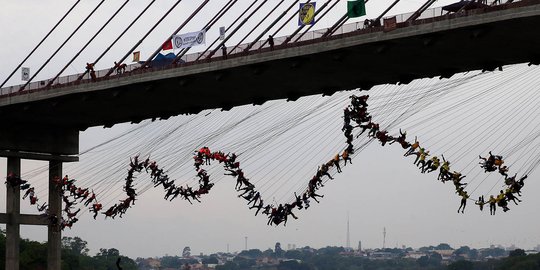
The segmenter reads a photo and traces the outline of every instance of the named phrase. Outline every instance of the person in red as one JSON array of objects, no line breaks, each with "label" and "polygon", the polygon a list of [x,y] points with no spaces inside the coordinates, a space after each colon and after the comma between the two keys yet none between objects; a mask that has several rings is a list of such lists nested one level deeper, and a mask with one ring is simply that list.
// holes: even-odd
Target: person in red
[{"label": "person in red", "polygon": [[102,204],[98,203],[94,203],[91,208],[90,211],[94,213],[93,217],[95,220],[99,212],[102,208]]}]

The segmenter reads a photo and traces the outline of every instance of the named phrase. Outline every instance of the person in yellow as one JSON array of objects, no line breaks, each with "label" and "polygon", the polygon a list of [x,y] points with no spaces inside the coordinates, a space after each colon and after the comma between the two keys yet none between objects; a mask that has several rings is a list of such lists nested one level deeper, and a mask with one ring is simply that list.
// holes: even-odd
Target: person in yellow
[{"label": "person in yellow", "polygon": [[420,166],[421,163],[422,165],[422,167],[421,168],[425,166],[425,160],[428,155],[429,155],[429,151],[426,151],[424,148],[420,148],[417,154],[417,156],[414,163],[415,165]]},{"label": "person in yellow", "polygon": [[490,206],[490,215],[495,215],[496,209],[496,205],[497,201],[495,197],[492,195],[491,194],[489,199],[488,202]]},{"label": "person in yellow", "polygon": [[462,197],[460,206],[457,211],[459,213],[461,209],[461,213],[465,213],[464,212],[466,205],[467,199],[469,198],[469,194],[468,196],[467,191],[464,191],[462,190],[459,195]]},{"label": "person in yellow", "polygon": [[432,165],[428,166],[427,172],[432,172],[438,169],[440,165],[440,161],[438,157],[434,156],[434,158],[433,156],[431,160],[431,164]]},{"label": "person in yellow", "polygon": [[462,175],[460,172],[454,171],[452,174],[452,180],[457,190],[458,189],[462,186],[467,184],[465,183],[461,183],[461,180],[467,176]]},{"label": "person in yellow", "polygon": [[504,212],[511,210],[507,207],[508,203],[506,199],[506,196],[502,190],[500,190],[500,194],[497,196],[496,201],[498,206],[502,207]]},{"label": "person in yellow", "polygon": [[439,181],[439,179],[443,182],[445,182],[447,179],[448,181],[450,168],[449,166],[450,162],[445,160],[444,156],[442,156],[444,162],[443,163],[441,166],[440,171],[438,178]]}]

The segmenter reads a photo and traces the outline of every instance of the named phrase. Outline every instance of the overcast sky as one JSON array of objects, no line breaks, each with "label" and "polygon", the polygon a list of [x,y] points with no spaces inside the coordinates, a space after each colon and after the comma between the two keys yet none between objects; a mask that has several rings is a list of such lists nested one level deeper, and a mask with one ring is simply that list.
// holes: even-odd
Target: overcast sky
[{"label": "overcast sky", "polygon": [[[270,227],[263,216],[255,217],[233,190],[233,181],[221,180],[201,204],[191,205],[185,201],[164,202],[162,190],[150,190],[144,193],[123,219],[94,221],[87,213],[64,235],[79,236],[88,241],[93,254],[100,248],[118,248],[122,253],[132,257],[179,255],[185,246],[190,246],[194,253],[242,250],[248,236],[248,248],[267,249],[279,241],[285,249],[288,244],[317,247],[345,245],[347,216],[350,220],[350,237],[353,248],[361,241],[364,248],[383,247],[383,227],[387,230],[386,247],[405,246],[418,247],[446,242],[456,248],[462,245],[485,247],[491,244],[516,245],[527,249],[540,244],[538,212],[540,201],[534,192],[539,190],[538,173],[531,175],[523,191],[523,203],[507,213],[490,216],[487,211],[481,212],[470,203],[465,214],[456,214],[460,202],[449,184],[440,184],[433,175],[421,174],[398,146],[384,147],[373,143],[353,160],[335,180],[327,183],[320,193],[325,195],[320,204],[312,203],[310,210],[298,212],[299,220],[290,220],[286,227]],[[71,169],[70,176],[80,180],[81,186],[90,186],[101,178],[122,178],[128,158],[135,153],[150,154],[159,161],[168,157],[189,156],[184,163],[190,165],[189,154],[203,142],[182,140],[213,133],[210,129],[202,131],[188,125],[170,138],[155,139],[156,149],[150,149],[147,142],[191,120],[211,128],[226,123],[234,124],[246,114],[262,111],[276,113],[279,117],[261,114],[260,120],[282,122],[300,112],[307,112],[317,104],[335,101],[335,106],[323,106],[323,113],[301,123],[301,127],[275,141],[264,142],[261,152],[250,151],[251,142],[237,150],[228,147],[227,151],[244,151],[247,164],[246,173],[263,185],[279,178],[280,187],[266,187],[276,200],[289,198],[291,190],[297,190],[304,178],[314,171],[320,162],[328,159],[343,146],[339,131],[342,120],[339,116],[349,93],[339,93],[331,97],[309,97],[290,104],[280,100],[260,107],[246,106],[227,112],[207,112],[194,116],[181,116],[145,126],[142,133],[122,138],[130,147],[107,146],[92,155],[83,155],[80,162]],[[401,126],[422,140],[428,140],[431,151],[444,154],[471,173],[466,180],[473,181],[476,157],[494,148],[511,152],[502,146],[513,143],[511,138],[491,144],[491,138],[499,136],[482,126],[496,127],[498,122],[486,124],[483,117],[495,112],[478,110],[484,104],[493,104],[492,109],[502,105],[493,102],[506,98],[518,110],[538,115],[536,94],[532,91],[512,96],[509,90],[532,89],[538,82],[522,83],[532,77],[538,77],[538,69],[519,66],[497,73],[478,76],[451,78],[457,84],[443,85],[436,80],[415,82],[409,86],[381,86],[371,90],[375,120],[386,124],[395,135]],[[0,0],[0,37],[1,81],[7,76],[75,1],[16,1]],[[97,14],[47,66],[37,79],[46,79],[56,74],[123,1],[107,1]],[[67,70],[65,74],[83,72],[85,63],[94,60],[142,8],[148,1],[131,1],[122,14]],[[422,115],[390,124],[400,111],[386,111],[385,105],[392,104],[407,108],[405,104],[389,102],[392,95],[406,99],[408,91],[426,92],[430,89],[442,89],[448,87],[450,94],[433,98]],[[84,0],[75,12],[25,65],[35,72],[98,1]],[[106,68],[126,52],[174,1],[167,0],[158,2],[134,29],[111,50],[97,68]],[[138,49],[144,57],[151,53],[191,12],[200,1],[185,0]],[[268,166],[264,159],[265,151],[280,152],[287,142],[298,138],[302,128],[317,127],[299,146],[298,156],[283,156],[284,162]],[[81,151],[137,126],[124,124],[111,129],[93,128],[81,133]],[[181,32],[198,31],[225,1],[215,1]],[[428,114],[447,110],[444,120],[456,118],[456,122],[447,123],[442,127],[432,122],[423,126],[414,124]],[[224,132],[209,142],[212,149],[229,146],[242,136]],[[460,88],[469,96],[487,89],[494,92],[462,107],[444,101],[459,100],[463,95]],[[498,192],[501,178],[494,177],[483,183],[481,174],[475,183],[480,183],[479,194]],[[22,226],[22,237],[40,241],[46,240],[46,228]],[[421,1],[402,0],[391,13],[412,12],[421,5]],[[319,23],[317,29],[331,26],[344,12],[346,2],[342,0],[341,7]],[[391,1],[369,1],[367,8],[369,18],[376,17]],[[163,165],[172,169],[173,177],[194,179],[190,168],[173,169],[175,162],[170,161]],[[209,31],[207,40],[213,40],[218,34],[217,26],[226,26],[236,17],[231,14]],[[263,127],[253,124],[240,131],[264,136]],[[32,182],[44,194],[44,177],[32,175]],[[538,129],[528,127],[538,122],[525,122],[522,133],[533,134]],[[43,163],[23,162],[23,173],[39,166]],[[232,14],[239,14],[249,2],[241,0]],[[8,84],[21,84],[19,71]],[[5,178],[5,159],[1,159],[0,177]],[[297,25],[294,20],[283,34],[291,33]],[[107,165],[116,168],[115,172],[103,175]],[[24,212],[33,212],[26,202],[22,202]],[[445,128],[464,124],[464,130]],[[520,163],[519,154],[514,154],[512,162]],[[326,137],[321,135],[327,130],[337,130]],[[6,188],[2,185],[0,192],[3,202]],[[440,1],[437,5],[443,5],[451,1]],[[5,204],[1,203],[0,211],[5,211]],[[93,170],[87,169],[96,164],[100,165]],[[502,128],[515,128],[503,124]],[[520,74],[530,75],[521,79]]]}]

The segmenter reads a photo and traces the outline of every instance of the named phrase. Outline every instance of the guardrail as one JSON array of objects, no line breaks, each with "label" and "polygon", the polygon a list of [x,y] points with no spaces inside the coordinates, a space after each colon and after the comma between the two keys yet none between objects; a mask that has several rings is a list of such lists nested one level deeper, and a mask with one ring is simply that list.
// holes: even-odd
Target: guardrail
[{"label": "guardrail", "polygon": [[[422,13],[420,17],[410,23],[405,21],[414,13],[412,12],[391,16],[388,17],[396,17],[396,28],[400,28],[439,21],[474,15],[513,8],[539,4],[540,0],[523,0],[510,3],[491,6],[484,8],[469,10],[458,13],[444,14],[441,6],[429,9]],[[282,44],[289,36],[278,37],[274,38],[274,50],[294,47],[317,42],[349,36],[384,31],[384,26],[371,27],[364,24],[364,22],[356,22],[354,23],[346,24],[337,29],[332,36],[321,38],[329,29],[322,29],[311,31],[305,34],[297,41],[293,43]],[[224,59],[220,49],[214,55],[210,56],[210,52],[206,52],[201,57],[201,53],[185,54],[177,65],[158,68],[148,68],[140,69],[141,65],[137,63],[127,65],[126,72],[119,74],[113,74],[108,77],[104,78],[109,69],[97,70],[96,75],[97,79],[94,81],[108,80],[166,69],[175,68],[204,62],[205,63],[212,59]],[[0,88],[0,98],[43,90],[93,82],[88,74],[80,81],[76,81],[80,74],[58,77],[50,87],[45,88],[49,81],[45,80],[30,83],[23,91],[19,91],[24,84]],[[240,57],[250,54],[269,51],[270,48],[265,39],[255,43],[249,51],[245,51],[249,43],[240,45],[232,51],[228,51],[228,58]],[[299,33],[289,40],[295,40],[303,33]],[[383,25],[383,18],[378,25]]]}]

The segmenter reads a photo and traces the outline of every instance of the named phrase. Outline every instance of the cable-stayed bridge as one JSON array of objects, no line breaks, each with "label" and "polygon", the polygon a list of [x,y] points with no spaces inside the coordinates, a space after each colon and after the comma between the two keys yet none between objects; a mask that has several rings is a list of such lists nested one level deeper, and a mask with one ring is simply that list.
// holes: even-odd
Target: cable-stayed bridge
[{"label": "cable-stayed bridge", "polygon": [[[156,68],[149,63],[131,66],[122,74],[110,74],[112,69],[98,71],[95,80],[84,74],[56,78],[23,85],[2,88],[0,94],[0,118],[9,129],[4,129],[0,135],[0,156],[8,157],[8,171],[20,175],[20,159],[50,160],[50,179],[62,175],[62,162],[76,161],[79,152],[78,132],[92,126],[109,126],[123,122],[136,122],[150,118],[165,118],[184,113],[195,113],[208,108],[229,108],[245,104],[261,104],[269,100],[286,98],[292,100],[311,94],[331,94],[336,91],[357,88],[368,89],[375,85],[391,83],[408,83],[416,78],[435,77],[449,77],[456,73],[474,70],[494,70],[505,65],[530,62],[537,65],[540,60],[538,51],[540,40],[535,30],[540,20],[540,1],[535,0],[488,6],[476,9],[464,9],[459,12],[411,19],[415,14],[398,18],[393,25],[383,25],[381,17],[376,24],[344,24],[339,20],[333,28],[280,37],[274,36],[272,47],[265,38],[223,51],[218,44],[203,53],[178,55],[178,63]],[[19,210],[19,190],[8,188],[7,204],[8,214],[0,216],[0,221],[8,224],[7,270],[19,263],[16,255],[19,224],[45,225],[43,220],[31,215],[20,215]],[[58,269],[60,232],[49,225],[50,253],[50,269]],[[61,198],[51,181],[48,210],[61,216]],[[132,104],[144,104],[135,110]]]}]

